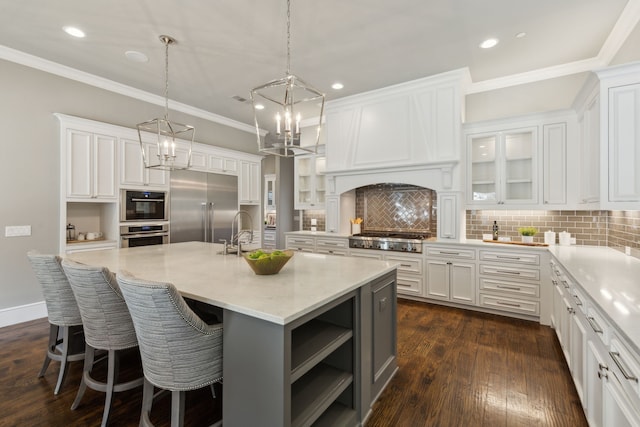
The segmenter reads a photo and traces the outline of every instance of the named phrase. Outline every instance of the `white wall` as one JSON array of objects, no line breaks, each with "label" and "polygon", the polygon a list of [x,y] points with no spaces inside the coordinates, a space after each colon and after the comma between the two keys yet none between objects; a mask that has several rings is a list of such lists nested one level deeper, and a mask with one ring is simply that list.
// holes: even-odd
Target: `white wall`
[{"label": "white wall", "polygon": [[[133,128],[136,123],[161,115],[164,108],[6,61],[0,60],[0,113],[2,128],[0,175],[0,312],[5,308],[26,305],[42,301],[42,294],[26,258],[26,251],[33,249],[48,253],[56,253],[58,248],[59,158],[58,123],[52,114],[57,112]],[[255,135],[184,114],[171,112],[170,117],[179,122],[193,124],[196,129],[196,141],[245,152],[257,153]],[[5,225],[32,225],[32,235],[28,237],[4,237]]]}]

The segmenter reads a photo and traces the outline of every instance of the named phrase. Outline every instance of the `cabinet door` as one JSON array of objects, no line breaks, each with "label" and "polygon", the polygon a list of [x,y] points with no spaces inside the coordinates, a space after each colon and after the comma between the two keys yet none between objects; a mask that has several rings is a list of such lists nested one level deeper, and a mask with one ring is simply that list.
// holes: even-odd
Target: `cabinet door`
[{"label": "cabinet door", "polygon": [[326,180],[325,176],[326,164],[326,158],[324,157],[315,156],[314,163],[314,191],[312,204],[314,209],[323,209],[325,205],[325,192]]},{"label": "cabinet door", "polygon": [[[162,170],[152,169],[145,169],[139,141],[133,140],[121,139],[120,172],[120,183],[124,186],[151,186],[166,187],[168,182],[167,177],[167,172]],[[153,155],[156,145],[151,143],[145,143],[145,152]]]},{"label": "cabinet door", "polygon": [[475,265],[470,264],[450,263],[450,301],[466,304],[475,304],[476,302]]},{"label": "cabinet door", "polygon": [[427,270],[427,286],[426,297],[443,300],[450,300],[450,288],[449,283],[450,277],[450,263],[446,261],[432,260],[427,260],[426,264]]},{"label": "cabinet door", "polygon": [[458,196],[455,194],[443,194],[439,193],[438,196],[438,238],[457,239],[458,227]]},{"label": "cabinet door", "polygon": [[240,189],[239,202],[242,204],[260,204],[260,185],[259,166],[256,162],[241,161],[240,164],[241,168],[240,179]]},{"label": "cabinet door", "polygon": [[470,136],[469,141],[470,179],[470,188],[469,195],[471,203],[489,203],[491,204],[498,203],[498,179],[497,164],[498,134]]},{"label": "cabinet door", "polygon": [[523,203],[532,204],[537,203],[536,156],[536,139],[537,137],[535,128],[515,130],[516,131],[505,132],[503,136],[503,180],[504,188],[503,203]]},{"label": "cabinet door", "polygon": [[67,166],[67,197],[74,198],[91,198],[93,186],[92,165],[93,160],[92,149],[92,134],[73,130],[67,131],[67,144],[66,148]]},{"label": "cabinet door", "polygon": [[567,157],[566,152],[567,148],[566,127],[566,123],[559,123],[543,126],[543,169],[544,173],[543,180],[543,204],[566,204],[567,197]]},{"label": "cabinet door", "polygon": [[586,354],[586,383],[585,387],[586,397],[586,414],[589,426],[594,427],[604,427],[603,422],[603,381],[602,374],[607,375],[606,365],[606,360],[598,349],[598,344],[590,339],[587,343]]},{"label": "cabinet door", "polygon": [[609,88],[609,124],[608,136],[609,168],[608,172],[609,182],[609,202],[640,202],[640,170],[638,166],[640,162],[640,84]]},{"label": "cabinet door", "polygon": [[109,198],[114,199],[117,197],[116,176],[116,138],[111,136],[99,135],[94,135],[94,181],[93,179],[94,186],[93,193],[94,197],[106,199]]},{"label": "cabinet door", "polygon": [[600,177],[599,151],[600,149],[600,135],[599,100],[596,96],[588,106],[583,115],[579,126],[581,134],[581,140],[584,144],[581,146],[580,177],[580,199],[581,203],[598,202],[600,195],[599,187]]},{"label": "cabinet door", "polygon": [[329,196],[326,200],[326,232],[336,233],[340,231],[339,227],[340,209],[339,211],[340,201],[339,196]]},{"label": "cabinet door", "polygon": [[638,414],[638,408],[634,407],[625,395],[620,384],[617,377],[611,373],[609,373],[603,384],[603,394],[602,399],[603,409],[603,420],[602,425],[605,427],[613,426],[618,427],[636,427],[640,426],[640,417]]},{"label": "cabinet door", "polygon": [[577,392],[583,406],[585,406],[585,385],[586,365],[585,361],[586,357],[586,348],[588,327],[586,324],[586,319],[581,311],[575,310],[570,317],[570,353],[571,361],[570,363],[572,375]]}]

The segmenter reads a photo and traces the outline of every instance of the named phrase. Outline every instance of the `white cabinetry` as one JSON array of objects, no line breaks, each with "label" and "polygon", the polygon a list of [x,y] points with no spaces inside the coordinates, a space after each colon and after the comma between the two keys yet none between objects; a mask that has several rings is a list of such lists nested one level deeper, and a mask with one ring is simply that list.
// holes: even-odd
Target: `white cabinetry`
[{"label": "white cabinetry", "polygon": [[567,127],[566,123],[556,123],[543,126],[543,204],[557,204],[561,205],[566,204],[567,200]]},{"label": "white cabinetry", "polygon": [[324,209],[325,205],[325,188],[326,184],[325,175],[326,157],[319,155],[308,155],[304,156],[299,156],[295,158],[294,204],[294,208],[298,210],[317,209]]},{"label": "white cabinetry", "polygon": [[68,200],[117,200],[116,174],[116,137],[77,130],[68,129],[66,133],[66,195]]},{"label": "white cabinetry", "polygon": [[579,177],[579,194],[578,203],[585,204],[599,202],[600,192],[600,118],[599,87],[597,79],[593,76],[579,94],[576,102],[577,120],[580,148],[579,154],[575,156],[576,161],[570,163],[573,167],[568,172]]},{"label": "white cabinetry", "polygon": [[640,63],[627,64],[596,72],[601,80],[600,91],[600,115],[601,123],[600,136],[601,140],[600,161],[600,172],[601,209],[612,210],[640,209],[640,170],[638,166],[640,162]]},{"label": "white cabinetry", "polygon": [[344,238],[317,237],[315,240],[315,252],[325,254],[331,255],[348,256],[348,240]]},{"label": "white cabinetry", "polygon": [[537,183],[537,128],[522,128],[497,132],[468,135],[468,142],[469,176],[468,203],[473,205],[532,204],[538,204]]},{"label": "white cabinetry", "polygon": [[[146,168],[145,169],[139,141],[123,138],[120,141],[120,183],[122,187],[128,188],[132,188],[141,186],[146,187],[167,188],[169,184],[168,175],[166,171],[154,169]],[[147,153],[153,153],[155,148],[155,144],[145,142],[146,147],[145,149]]]},{"label": "white cabinetry", "polygon": [[240,163],[239,190],[239,204],[259,205],[260,203],[261,184],[260,167],[258,163],[249,161],[241,160]]},{"label": "white cabinetry", "polygon": [[426,251],[426,289],[425,296],[429,298],[469,305],[476,305],[475,263],[462,262],[475,260],[475,250],[439,246],[435,247],[427,246]]}]

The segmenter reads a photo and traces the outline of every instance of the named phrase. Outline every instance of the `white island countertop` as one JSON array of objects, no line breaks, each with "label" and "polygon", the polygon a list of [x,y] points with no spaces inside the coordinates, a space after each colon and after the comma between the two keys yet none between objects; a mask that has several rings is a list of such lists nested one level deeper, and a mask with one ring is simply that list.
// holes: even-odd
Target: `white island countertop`
[{"label": "white island countertop", "polygon": [[572,246],[551,246],[549,250],[565,269],[588,294],[608,318],[634,347],[636,352],[640,353],[640,278],[640,260],[608,247]]},{"label": "white island countertop", "polygon": [[223,245],[201,242],[180,243],[67,254],[67,258],[87,264],[104,266],[116,273],[121,270],[126,270],[135,275],[148,280],[169,282],[174,284],[182,295],[233,311],[274,323],[284,325],[330,302],[395,269],[396,263],[364,259],[355,262],[352,258],[297,252],[278,274],[263,276],[254,273],[244,259],[235,255],[220,255]]}]

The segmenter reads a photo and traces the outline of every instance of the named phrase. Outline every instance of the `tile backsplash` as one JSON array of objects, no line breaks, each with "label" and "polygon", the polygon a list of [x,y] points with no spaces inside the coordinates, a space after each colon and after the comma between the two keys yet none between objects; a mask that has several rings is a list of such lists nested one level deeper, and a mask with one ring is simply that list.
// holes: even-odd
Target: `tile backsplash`
[{"label": "tile backsplash", "polygon": [[512,210],[508,211],[498,210],[467,210],[466,215],[466,238],[471,239],[482,239],[482,233],[492,233],[493,221],[497,221],[499,228],[499,235],[513,238],[519,238],[518,227],[533,226],[539,230],[534,239],[535,242],[544,242],[544,232],[549,230],[557,232],[566,231],[576,238],[576,245],[610,246],[615,249],[622,250],[626,247],[630,247],[634,256],[640,254],[640,211],[564,211]]}]

